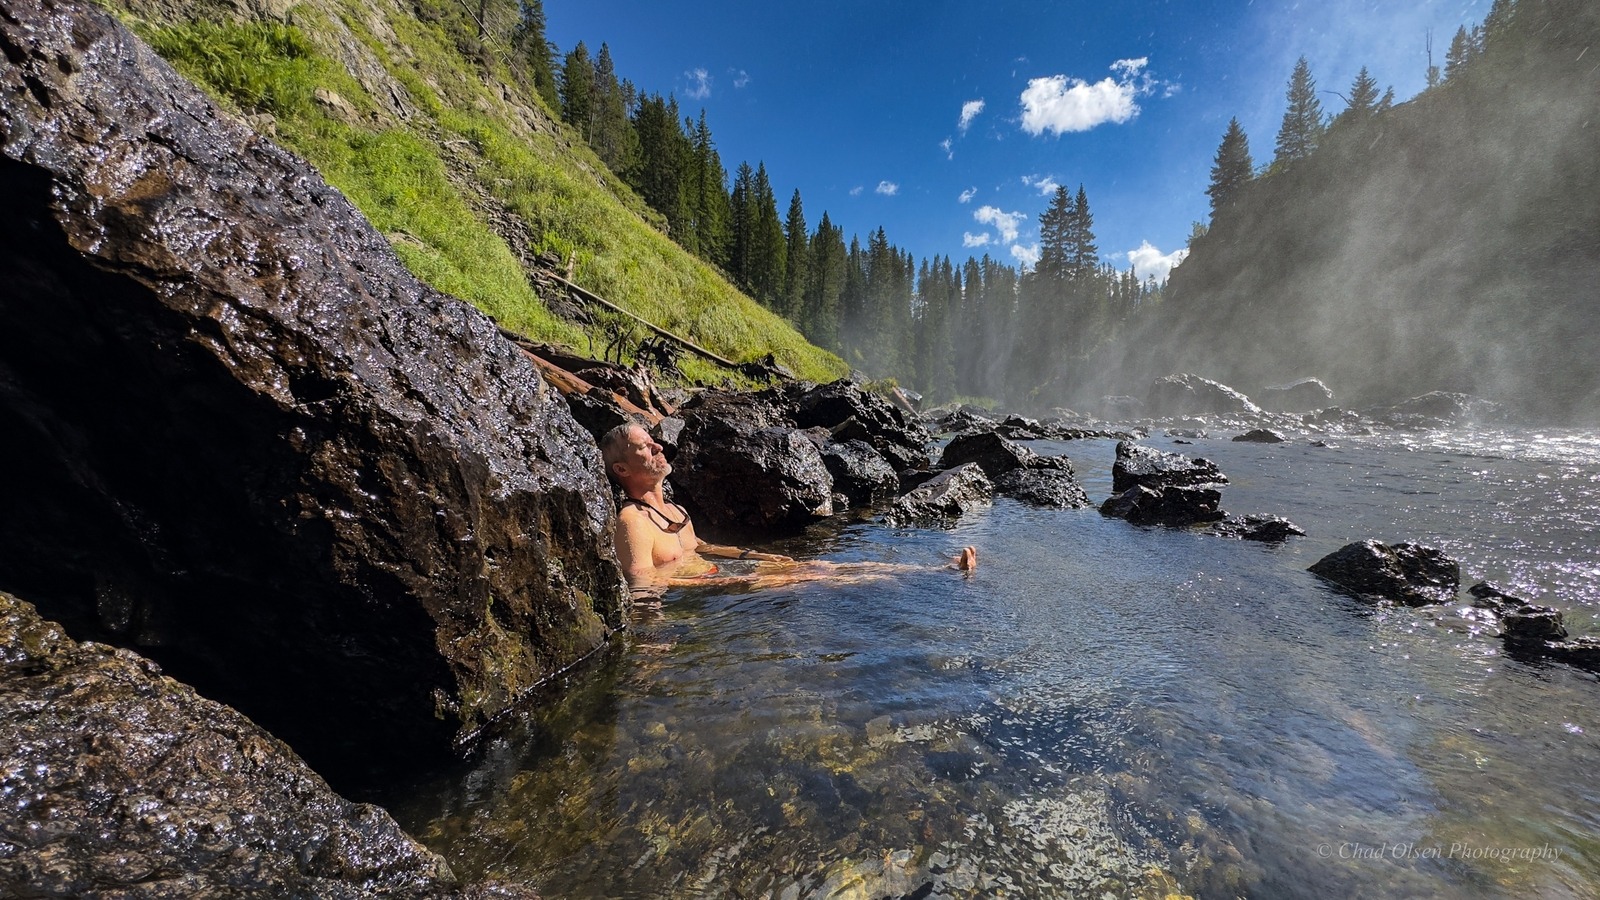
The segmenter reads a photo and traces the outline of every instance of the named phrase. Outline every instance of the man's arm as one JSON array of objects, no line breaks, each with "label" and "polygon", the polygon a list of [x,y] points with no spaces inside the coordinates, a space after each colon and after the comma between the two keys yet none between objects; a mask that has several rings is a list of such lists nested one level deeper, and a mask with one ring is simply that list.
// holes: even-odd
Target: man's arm
[{"label": "man's arm", "polygon": [[795,561],[791,558],[782,555],[749,550],[731,546],[711,544],[706,542],[701,542],[695,551],[704,556],[711,556],[728,559],[740,559],[784,563],[791,563]]}]

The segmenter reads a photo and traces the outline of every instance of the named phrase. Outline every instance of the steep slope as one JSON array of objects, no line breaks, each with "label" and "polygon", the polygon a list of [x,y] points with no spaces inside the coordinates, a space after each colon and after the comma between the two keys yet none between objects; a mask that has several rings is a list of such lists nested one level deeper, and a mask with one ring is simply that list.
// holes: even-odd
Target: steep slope
[{"label": "steep slope", "polygon": [[[230,4],[213,0],[112,0],[113,7],[166,58],[251,123],[306,158],[384,232],[410,270],[432,286],[470,301],[512,330],[598,355],[627,328],[603,315],[586,323],[556,316],[566,298],[537,296],[526,275],[537,257],[567,261],[574,281],[643,317],[737,362],[771,354],[800,376],[824,381],[846,373],[843,361],[809,344],[781,319],[739,293],[718,273],[661,234],[662,221],[549,114],[515,73],[507,34],[479,29],[472,9],[451,0],[324,0]],[[692,378],[719,382],[729,373],[689,358],[683,369]],[[630,351],[642,332],[620,343]]]}]

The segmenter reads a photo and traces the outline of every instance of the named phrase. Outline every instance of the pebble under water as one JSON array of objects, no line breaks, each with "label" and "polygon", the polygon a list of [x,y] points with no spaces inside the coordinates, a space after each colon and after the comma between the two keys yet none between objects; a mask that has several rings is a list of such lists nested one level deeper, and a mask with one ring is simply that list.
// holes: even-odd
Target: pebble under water
[{"label": "pebble under water", "polygon": [[[1423,609],[1372,607],[1342,594],[1304,570],[1323,555],[1359,538],[1434,544],[1462,562],[1463,587],[1485,578],[1524,598],[1561,609],[1573,635],[1600,634],[1600,444],[1587,432],[1446,433],[1339,438],[1332,447],[1200,440],[1187,447],[1155,434],[1145,444],[1213,459],[1229,477],[1224,509],[1287,516],[1310,534],[1276,547],[1103,518],[1094,510],[1040,510],[1002,499],[948,531],[895,529],[868,520],[825,526],[772,548],[790,555],[927,564],[929,569],[864,583],[670,594],[661,610],[640,610],[622,650],[574,678],[561,699],[517,732],[498,736],[462,768],[378,798],[464,877],[532,883],[549,897],[1328,897],[1596,897],[1600,884],[1600,684],[1590,672],[1506,656],[1493,621],[1464,603]],[[1035,451],[1070,455],[1092,500],[1110,491],[1111,441],[1033,442]],[[971,576],[938,566],[949,551],[974,543],[982,564]]]}]

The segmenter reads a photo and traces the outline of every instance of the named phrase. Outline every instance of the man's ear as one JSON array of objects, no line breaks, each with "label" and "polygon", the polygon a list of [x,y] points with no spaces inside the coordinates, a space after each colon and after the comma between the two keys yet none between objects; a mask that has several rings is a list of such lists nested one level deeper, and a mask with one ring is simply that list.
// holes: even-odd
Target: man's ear
[{"label": "man's ear", "polygon": [[610,464],[611,474],[615,477],[620,478],[622,474],[618,467],[626,466],[624,462],[614,462]]}]

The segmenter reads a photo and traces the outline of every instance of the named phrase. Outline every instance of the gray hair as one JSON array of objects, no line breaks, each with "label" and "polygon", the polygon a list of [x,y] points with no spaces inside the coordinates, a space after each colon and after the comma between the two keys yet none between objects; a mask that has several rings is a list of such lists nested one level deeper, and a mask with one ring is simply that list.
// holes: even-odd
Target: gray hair
[{"label": "gray hair", "polygon": [[605,469],[609,476],[611,472],[611,467],[614,463],[622,461],[628,442],[630,430],[644,427],[632,419],[612,428],[601,437],[599,444]]}]

